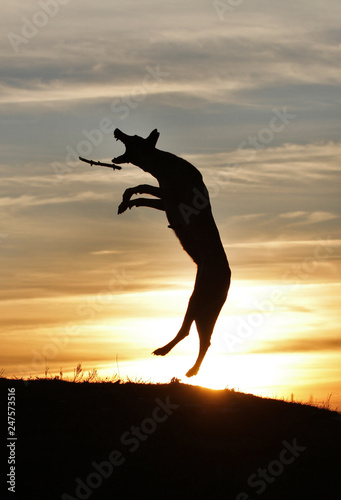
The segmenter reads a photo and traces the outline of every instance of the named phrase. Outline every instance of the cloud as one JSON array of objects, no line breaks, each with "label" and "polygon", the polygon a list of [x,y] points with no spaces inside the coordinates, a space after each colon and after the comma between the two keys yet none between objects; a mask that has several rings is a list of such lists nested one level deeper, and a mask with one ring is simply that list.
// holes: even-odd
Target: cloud
[{"label": "cloud", "polygon": [[272,342],[262,342],[262,347],[253,349],[249,352],[256,353],[260,353],[264,354],[271,353],[300,353],[298,352],[307,353],[329,351],[335,352],[337,351],[341,351],[341,339],[333,337],[325,337],[319,340],[315,339],[283,340]]},{"label": "cloud", "polygon": [[[94,8],[90,1],[82,4],[82,17],[72,1],[60,9],[59,13],[26,44],[14,60],[9,41],[3,48],[4,58],[2,66],[2,102],[20,103],[29,102],[77,101],[97,98],[127,96],[137,86],[141,85],[146,74],[146,67],[159,65],[170,75],[148,94],[172,95],[174,104],[179,96],[183,103],[195,97],[211,103],[228,103],[250,105],[251,91],[265,89],[266,96],[258,96],[259,105],[271,94],[277,102],[286,93],[290,99],[307,91],[307,86],[300,88],[296,85],[324,84],[336,91],[340,75],[339,61],[340,49],[334,42],[338,27],[335,3],[331,2],[320,11],[317,23],[316,10],[307,7],[298,10],[293,3],[284,9],[277,0],[273,7],[258,1],[256,6],[244,4],[221,23],[211,3],[201,2],[173,3],[170,8],[163,2],[161,7],[153,1],[141,5],[118,1],[115,6],[103,4]],[[28,2],[16,11],[4,11],[4,22],[10,31],[21,32],[23,13],[29,20],[37,9],[36,2]],[[86,28],[91,15],[92,20],[90,33]],[[189,18],[193,29],[189,30]],[[150,11],[144,15],[149,6]]]},{"label": "cloud", "polygon": [[[92,169],[76,164],[60,183],[51,170],[40,164],[24,169],[23,175],[14,175],[12,166],[4,167],[0,203],[2,214],[1,232],[8,235],[1,243],[0,251],[4,268],[3,279],[3,296],[37,297],[49,294],[91,294],[103,288],[112,269],[124,269],[133,276],[129,282],[129,291],[141,291],[161,286],[172,287],[174,282],[194,282],[195,268],[168,227],[164,213],[143,209],[134,209],[120,216],[115,213],[125,187],[143,183],[155,183],[153,179],[133,166],[125,166],[119,173],[97,168]],[[298,145],[292,144],[259,150],[252,162],[236,151],[213,154],[183,155],[202,171],[210,192],[214,214],[236,279],[278,279],[294,265],[302,266],[306,259],[312,259],[317,246],[322,242],[331,250],[326,262],[319,262],[309,280],[335,279],[339,272],[340,262],[339,221],[340,216],[338,159],[341,148],[340,143]],[[14,281],[11,270],[15,267],[18,277]]]},{"label": "cloud", "polygon": [[53,204],[66,204],[81,202],[88,202],[99,199],[103,200],[103,195],[97,194],[93,192],[80,192],[82,193],[74,194],[69,197],[55,197],[41,198],[33,196],[24,195],[17,197],[6,197],[0,198],[0,209],[5,207],[28,208],[34,206],[41,206]]}]

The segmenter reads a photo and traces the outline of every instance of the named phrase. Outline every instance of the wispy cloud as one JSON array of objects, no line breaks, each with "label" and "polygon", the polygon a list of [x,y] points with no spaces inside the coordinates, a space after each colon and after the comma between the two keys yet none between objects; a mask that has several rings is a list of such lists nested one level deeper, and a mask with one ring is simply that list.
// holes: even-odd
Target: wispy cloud
[{"label": "wispy cloud", "polygon": [[17,197],[6,197],[0,198],[0,207],[9,207],[26,208],[33,206],[38,206],[54,204],[59,204],[83,202],[89,202],[93,200],[103,200],[103,195],[97,193],[89,192],[83,192],[78,194],[74,194],[68,197],[57,197],[41,198],[33,196],[24,195]]},{"label": "wispy cloud", "polygon": [[257,353],[299,353],[332,351],[334,353],[337,351],[341,351],[341,339],[333,337],[326,337],[322,339],[307,339],[291,340],[272,342],[262,342],[261,346],[258,346],[250,352]]}]

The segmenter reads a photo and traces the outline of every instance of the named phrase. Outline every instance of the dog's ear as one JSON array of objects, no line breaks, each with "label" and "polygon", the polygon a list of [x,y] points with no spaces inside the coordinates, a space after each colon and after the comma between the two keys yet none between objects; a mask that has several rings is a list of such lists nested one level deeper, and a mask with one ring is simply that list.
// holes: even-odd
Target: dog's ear
[{"label": "dog's ear", "polygon": [[149,143],[150,147],[155,148],[157,142],[160,134],[159,133],[155,128],[150,134],[147,139],[148,143]]}]

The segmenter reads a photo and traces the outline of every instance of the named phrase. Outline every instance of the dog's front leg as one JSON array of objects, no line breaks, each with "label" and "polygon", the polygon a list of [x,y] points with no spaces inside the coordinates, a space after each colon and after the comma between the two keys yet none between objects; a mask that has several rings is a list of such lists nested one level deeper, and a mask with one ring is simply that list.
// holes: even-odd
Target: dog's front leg
[{"label": "dog's front leg", "polygon": [[165,210],[164,203],[162,199],[154,198],[156,199],[146,198],[135,198],[137,199],[130,200],[125,203],[126,204],[121,203],[118,209],[118,214],[122,214],[124,212],[129,208],[130,209],[133,207],[142,207],[140,206],[148,207],[164,211]]},{"label": "dog's front leg", "polygon": [[131,197],[135,194],[149,194],[156,197],[161,198],[161,188],[144,184],[143,185],[139,185],[135,187],[126,189],[123,194],[122,201],[118,208],[118,214],[122,213],[133,206],[135,205],[130,201]]}]

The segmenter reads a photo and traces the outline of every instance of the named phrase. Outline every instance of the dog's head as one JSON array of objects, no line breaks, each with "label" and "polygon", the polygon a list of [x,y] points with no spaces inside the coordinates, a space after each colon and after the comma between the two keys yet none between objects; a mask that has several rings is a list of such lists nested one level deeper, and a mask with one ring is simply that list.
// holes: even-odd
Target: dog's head
[{"label": "dog's head", "polygon": [[114,137],[119,140],[125,145],[126,149],[125,153],[120,156],[113,159],[113,163],[117,164],[126,163],[131,163],[135,165],[140,166],[146,161],[155,148],[157,141],[159,137],[159,132],[155,128],[147,138],[143,138],[136,135],[130,136],[124,133],[118,129],[115,129],[114,133]]}]

